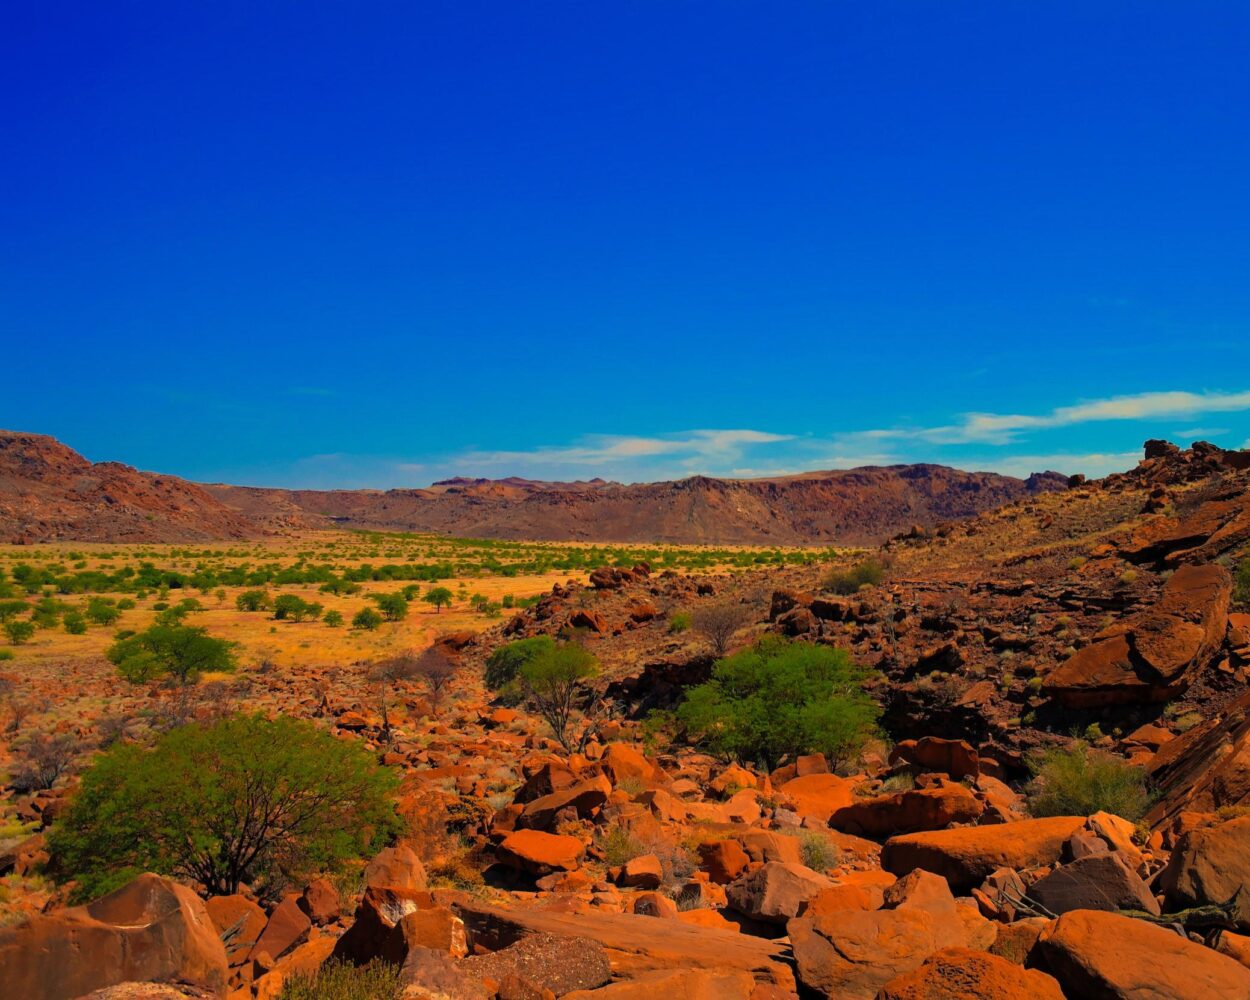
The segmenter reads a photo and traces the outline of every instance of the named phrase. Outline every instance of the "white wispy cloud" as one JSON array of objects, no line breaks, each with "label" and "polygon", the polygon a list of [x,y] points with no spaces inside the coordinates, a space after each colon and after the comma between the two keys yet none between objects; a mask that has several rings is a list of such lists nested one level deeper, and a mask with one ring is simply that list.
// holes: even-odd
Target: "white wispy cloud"
[{"label": "white wispy cloud", "polygon": [[865,440],[913,439],[941,445],[982,444],[1006,445],[1017,441],[1024,432],[1065,427],[1100,421],[1132,421],[1250,410],[1250,392],[1194,392],[1174,390],[1113,397],[1056,408],[1044,414],[1001,414],[981,412],[964,413],[956,423],[924,428],[891,428],[854,432],[846,437]]},{"label": "white wispy cloud", "polygon": [[571,445],[561,446],[543,446],[526,450],[474,450],[464,452],[448,461],[460,461],[471,467],[490,466],[598,466],[656,458],[684,458],[688,461],[709,460],[721,463],[740,455],[747,447],[793,440],[794,436],[747,429],[697,430],[656,437],[598,435],[588,436]]}]

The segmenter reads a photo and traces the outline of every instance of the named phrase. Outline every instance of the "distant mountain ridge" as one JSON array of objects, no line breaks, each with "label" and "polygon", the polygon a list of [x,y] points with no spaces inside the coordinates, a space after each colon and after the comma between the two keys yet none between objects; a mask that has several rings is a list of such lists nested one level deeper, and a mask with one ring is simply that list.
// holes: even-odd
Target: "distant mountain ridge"
[{"label": "distant mountain ridge", "polygon": [[422,532],[521,540],[786,545],[875,543],[912,527],[965,518],[1029,495],[1067,488],[1068,477],[1054,472],[1037,473],[1026,479],[928,464],[869,467],[760,479],[722,479],[700,475],[682,480],[627,485],[598,479],[567,483],[508,478],[498,480],[456,477],[420,489],[301,490],[194,483],[109,462],[93,463],[49,436],[0,431],[0,539],[15,541],[177,541],[240,538],[290,530],[329,528]]}]

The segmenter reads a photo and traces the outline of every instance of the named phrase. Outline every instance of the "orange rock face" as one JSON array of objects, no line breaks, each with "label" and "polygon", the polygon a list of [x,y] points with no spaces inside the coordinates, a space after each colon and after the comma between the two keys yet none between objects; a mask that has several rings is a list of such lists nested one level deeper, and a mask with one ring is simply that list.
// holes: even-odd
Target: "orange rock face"
[{"label": "orange rock face", "polygon": [[1055,979],[1039,971],[1027,970],[993,954],[955,947],[936,952],[914,970],[897,977],[885,985],[877,996],[877,1000],[1066,1000]]},{"label": "orange rock face", "polygon": [[916,833],[890,838],[883,847],[881,861],[884,870],[897,875],[905,874],[916,867],[944,876],[956,891],[965,891],[977,885],[997,868],[1027,869],[1059,861],[1065,840],[1085,825],[1085,817],[1052,817],[995,825]]},{"label": "orange rock face", "polygon": [[1250,997],[1250,971],[1233,959],[1191,941],[1171,931],[1133,918],[1097,911],[1076,910],[1063,915],[1039,937],[1038,947],[1051,974],[1056,978],[1067,996],[1109,998],[1113,1000],[1164,1000],[1213,1000],[1217,997]]},{"label": "orange rock face", "polygon": [[217,931],[202,902],[191,890],[157,875],[146,874],[88,906],[67,908],[0,932],[0,976],[5,996],[51,1000],[70,1000],[105,986],[134,981],[179,981],[198,985],[213,991],[224,991],[227,978],[227,957]]},{"label": "orange rock face", "polygon": [[584,853],[584,844],[574,837],[550,834],[535,830],[520,830],[508,835],[496,850],[503,862],[519,869],[536,874],[546,874],[556,870],[570,871],[577,868]]}]

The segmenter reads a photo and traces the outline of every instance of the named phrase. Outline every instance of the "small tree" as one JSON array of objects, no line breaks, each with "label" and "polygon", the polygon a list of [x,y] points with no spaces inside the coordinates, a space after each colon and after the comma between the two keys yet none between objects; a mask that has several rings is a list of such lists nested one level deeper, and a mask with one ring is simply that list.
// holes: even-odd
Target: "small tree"
[{"label": "small tree", "polygon": [[30,605],[21,600],[5,600],[0,602],[0,622],[7,622],[19,615],[30,612]]},{"label": "small tree", "polygon": [[1029,809],[1035,817],[1074,815],[1088,815],[1100,811],[1110,812],[1132,822],[1138,821],[1150,805],[1144,770],[1114,756],[1092,749],[1085,741],[1077,741],[1071,748],[1050,750],[1029,762],[1035,776],[1028,788]]},{"label": "small tree", "polygon": [[538,655],[547,653],[555,648],[555,642],[550,636],[540,635],[511,642],[493,650],[486,662],[484,679],[488,690],[500,691],[514,683],[522,666]]},{"label": "small tree", "polygon": [[864,586],[873,586],[879,584],[884,577],[884,569],[875,558],[868,558],[847,569],[832,568],[826,575],[822,583],[824,589],[840,595],[851,595]]},{"label": "small tree", "polygon": [[344,620],[341,612],[334,610],[330,610],[325,613],[322,619],[325,625],[332,628],[338,628],[342,626]]},{"label": "small tree", "polygon": [[36,630],[34,623],[26,620],[11,620],[4,622],[4,630],[10,642],[14,645],[22,645],[29,641],[34,635]]},{"label": "small tree", "polygon": [[417,656],[411,651],[407,651],[396,656],[375,663],[367,670],[367,679],[379,686],[380,713],[383,721],[383,735],[389,739],[390,729],[387,695],[396,685],[413,680],[417,675]]},{"label": "small tree", "polygon": [[117,641],[106,652],[106,657],[115,665],[122,676],[135,683],[143,683],[168,674],[185,685],[203,673],[232,671],[236,666],[231,642],[210,636],[205,628],[171,624],[154,624],[145,631]]},{"label": "small tree", "polygon": [[66,632],[70,634],[77,635],[85,634],[88,628],[86,619],[81,612],[71,610],[65,613],[62,620],[63,626]]},{"label": "small tree", "polygon": [[441,607],[450,605],[453,598],[453,594],[448,588],[439,586],[433,588],[421,599],[427,603],[434,605],[436,609],[436,613],[441,613]]},{"label": "small tree", "polygon": [[271,603],[270,595],[265,590],[255,589],[245,591],[237,596],[235,600],[236,608],[241,611],[252,612],[270,609]]},{"label": "small tree", "polygon": [[371,595],[383,617],[388,621],[401,621],[407,616],[408,608],[408,601],[401,592],[391,594],[381,594]]},{"label": "small tree", "polygon": [[50,789],[62,775],[68,771],[74,759],[77,740],[68,734],[35,733],[20,748],[20,761],[11,782],[14,788],[21,793]]},{"label": "small tree", "polygon": [[448,687],[458,672],[458,666],[451,656],[437,647],[431,647],[422,653],[416,662],[416,674],[423,684],[432,710],[436,717],[439,713]]},{"label": "small tree", "polygon": [[318,603],[310,603],[295,595],[285,594],[279,596],[274,602],[274,619],[299,622],[307,618],[315,619],[321,616],[322,605]]},{"label": "small tree", "polygon": [[209,895],[234,894],[244,882],[278,886],[373,851],[398,830],[390,795],[398,785],[394,774],[378,766],[372,754],[358,742],[339,740],[307,722],[286,717],[238,716],[207,726],[192,724],[167,732],[151,750],[129,744],[117,745],[99,756],[86,773],[63,821],[54,828],[49,844],[58,873],[80,880],[79,897],[91,898],[124,883],[140,871],[151,871],[201,881]]},{"label": "small tree", "polygon": [[103,626],[113,625],[120,617],[121,611],[113,602],[98,597],[94,597],[89,600],[84,614],[92,623]]},{"label": "small tree", "polygon": [[709,681],[690,690],[677,715],[691,733],[715,751],[747,763],[760,762],[770,771],[787,755],[820,752],[839,762],[856,753],[875,732],[880,709],[862,688],[873,673],[858,667],[844,650],[768,636],[751,648],[717,662]]},{"label": "small tree", "polygon": [[375,610],[371,608],[364,608],[359,611],[353,616],[352,623],[352,627],[356,629],[372,631],[378,629],[381,625],[383,620],[381,615]]},{"label": "small tree", "polygon": [[691,626],[711,643],[715,656],[720,657],[725,655],[734,636],[738,630],[746,626],[753,618],[748,606],[732,601],[719,601],[696,608],[690,615]]},{"label": "small tree", "polygon": [[576,643],[564,643],[553,647],[533,657],[521,666],[517,676],[527,697],[551,728],[556,739],[568,753],[574,752],[574,746],[583,747],[590,733],[588,728],[584,730],[579,741],[575,745],[570,730],[570,725],[587,681],[598,675],[598,664],[594,655]]}]

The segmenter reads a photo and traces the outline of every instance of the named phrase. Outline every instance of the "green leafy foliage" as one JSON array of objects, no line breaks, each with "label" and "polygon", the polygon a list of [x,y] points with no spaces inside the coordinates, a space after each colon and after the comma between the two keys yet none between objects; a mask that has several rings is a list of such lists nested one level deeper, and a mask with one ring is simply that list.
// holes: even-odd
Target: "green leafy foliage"
[{"label": "green leafy foliage", "polygon": [[1099,811],[1107,811],[1135,823],[1145,814],[1150,802],[1144,770],[1114,756],[1094,750],[1085,741],[1077,741],[1070,749],[1051,749],[1030,763],[1035,776],[1028,789],[1029,808],[1035,817],[1058,816],[1086,816]]},{"label": "green leafy foliage", "polygon": [[96,625],[107,626],[114,624],[120,617],[121,611],[117,605],[111,600],[99,597],[91,597],[88,602],[84,613],[87,619]]},{"label": "green leafy foliage", "polygon": [[183,683],[192,682],[200,673],[232,671],[236,667],[232,643],[213,637],[202,627],[157,623],[144,631],[115,641],[104,654],[118,669],[119,674],[134,683],[144,683],[163,675],[169,675]]},{"label": "green leafy foliage", "polygon": [[192,724],[170,731],[151,749],[120,743],[99,756],[83,776],[81,785],[62,821],[53,830],[50,847],[58,873],[79,880],[79,898],[90,898],[112,889],[144,870],[200,881],[212,895],[235,893],[243,882],[266,884],[273,888],[315,872],[332,870],[344,860],[367,855],[398,830],[391,796],[398,784],[394,773],[379,767],[367,749],[355,741],[341,741],[303,720],[242,715],[207,726]]},{"label": "green leafy foliage", "polygon": [[295,973],[285,981],[279,1000],[399,1000],[403,990],[400,980],[400,966],[376,960],[362,966],[331,960],[312,973]]},{"label": "green leafy foliage", "polygon": [[831,569],[822,582],[823,589],[841,595],[855,594],[862,586],[879,584],[884,577],[884,569],[876,559],[869,558],[858,563],[847,569]]},{"label": "green leafy foliage", "polygon": [[267,591],[260,589],[253,589],[245,591],[237,596],[235,600],[236,608],[241,611],[253,612],[270,609],[271,599]]},{"label": "green leafy foliage", "polygon": [[408,601],[402,592],[396,593],[371,595],[377,605],[380,612],[387,621],[399,621],[404,619],[408,612]]},{"label": "green leafy foliage", "polygon": [[487,688],[493,691],[499,691],[510,685],[516,680],[521,667],[537,656],[548,652],[555,648],[555,641],[549,636],[542,635],[515,641],[499,647],[492,652],[485,665],[485,681]]},{"label": "green leafy foliage", "polygon": [[1250,552],[1246,552],[1241,558],[1234,571],[1234,587],[1233,600],[1239,607],[1250,607]]},{"label": "green leafy foliage", "polygon": [[441,612],[441,607],[450,605],[452,601],[453,597],[452,591],[445,587],[433,587],[422,599],[424,601],[435,606],[437,612]]},{"label": "green leafy foliage", "polygon": [[338,628],[342,626],[344,621],[343,615],[338,610],[330,610],[324,614],[322,619],[325,625],[332,628]]},{"label": "green leafy foliage", "polygon": [[844,650],[768,636],[751,648],[716,662],[709,681],[690,690],[677,715],[690,732],[714,751],[747,762],[760,762],[770,771],[787,755],[822,752],[837,762],[852,757],[875,732],[880,708],[862,687],[874,674],[856,665]]},{"label": "green leafy foliage", "polygon": [[273,618],[279,620],[287,620],[299,622],[307,618],[316,619],[320,617],[323,609],[321,604],[307,602],[298,596],[290,594],[284,594],[276,598],[273,605]]},{"label": "green leafy foliage", "polygon": [[352,619],[352,627],[356,629],[370,631],[378,629],[381,625],[383,621],[382,617],[377,611],[372,608],[364,608],[357,612]]},{"label": "green leafy foliage", "polygon": [[85,634],[88,628],[87,621],[81,612],[70,610],[63,615],[62,622],[64,628],[67,633],[77,635]]},{"label": "green leafy foliage", "polygon": [[22,645],[29,641],[35,634],[36,628],[32,621],[12,619],[4,622],[4,631],[12,645]]},{"label": "green leafy foliage", "polygon": [[598,675],[598,662],[591,653],[576,643],[568,642],[551,647],[528,659],[518,670],[518,680],[527,697],[551,728],[555,738],[569,753],[573,752],[574,744],[570,727],[585,682]]}]

